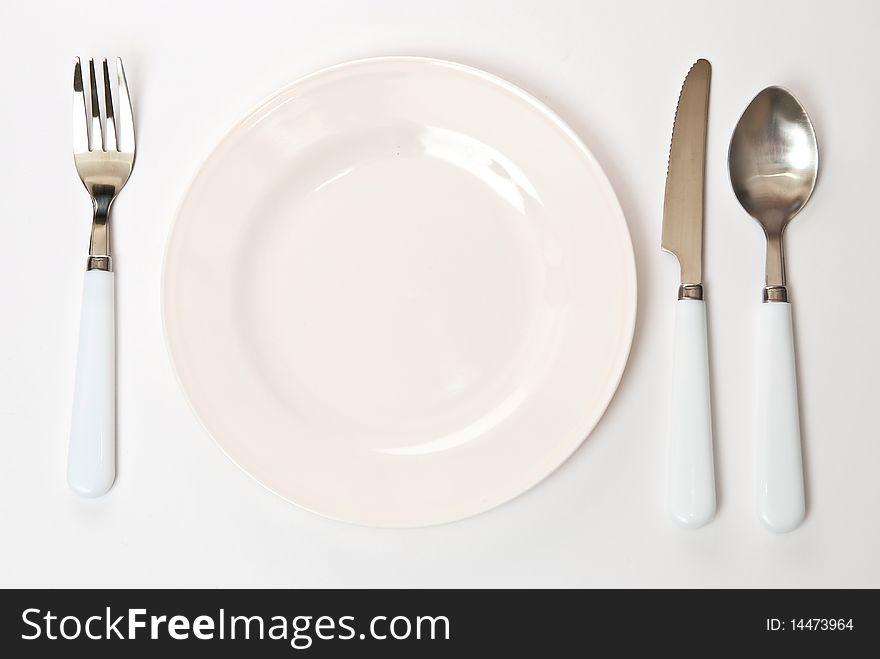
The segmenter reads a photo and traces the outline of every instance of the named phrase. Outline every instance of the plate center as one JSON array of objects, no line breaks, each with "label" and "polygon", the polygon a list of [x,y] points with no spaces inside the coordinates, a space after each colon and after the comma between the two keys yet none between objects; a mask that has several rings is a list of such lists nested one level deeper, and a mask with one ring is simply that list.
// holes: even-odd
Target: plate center
[{"label": "plate center", "polygon": [[239,294],[244,345],[257,346],[252,357],[267,386],[289,410],[300,410],[305,421],[371,449],[457,445],[478,435],[481,425],[502,422],[534,384],[535,363],[552,358],[553,330],[565,305],[564,274],[548,260],[542,206],[528,196],[498,160],[474,156],[474,148],[452,149],[447,141],[439,158],[431,153],[431,142],[422,135],[408,142],[404,137],[357,151],[370,155],[357,162],[337,160],[333,147],[310,153],[303,164],[291,166],[279,179],[271,208],[260,208],[251,219],[252,243],[242,267]]}]

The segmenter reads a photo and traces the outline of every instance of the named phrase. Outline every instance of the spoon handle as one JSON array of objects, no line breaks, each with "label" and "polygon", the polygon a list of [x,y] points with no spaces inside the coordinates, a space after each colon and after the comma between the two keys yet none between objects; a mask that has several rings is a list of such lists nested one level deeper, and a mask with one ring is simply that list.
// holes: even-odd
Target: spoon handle
[{"label": "spoon handle", "polygon": [[791,531],[801,523],[805,514],[805,504],[798,404],[795,354],[793,341],[791,305],[786,302],[766,302],[761,305],[758,341],[758,431],[757,462],[758,512],[764,524],[772,531],[781,533]]},{"label": "spoon handle", "polygon": [[685,527],[696,528],[708,523],[715,514],[715,492],[708,361],[706,313],[704,300],[680,299],[676,304],[669,438],[668,507],[673,518]]}]

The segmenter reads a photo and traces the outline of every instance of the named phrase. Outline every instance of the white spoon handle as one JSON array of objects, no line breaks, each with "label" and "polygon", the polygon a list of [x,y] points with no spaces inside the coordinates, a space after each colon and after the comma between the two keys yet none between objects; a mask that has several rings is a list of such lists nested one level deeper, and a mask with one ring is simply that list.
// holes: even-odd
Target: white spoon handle
[{"label": "white spoon handle", "polygon": [[114,311],[114,276],[112,272],[91,269],[85,273],[83,292],[73,411],[69,448],[67,475],[69,485],[77,494],[87,497],[100,496],[109,490],[115,478],[115,334]]},{"label": "white spoon handle", "polygon": [[767,302],[761,305],[758,341],[758,395],[757,464],[758,510],[761,519],[770,530],[781,533],[793,530],[801,523],[805,514],[805,506],[795,358],[793,339],[791,305],[786,302]]},{"label": "white spoon handle", "polygon": [[676,304],[674,349],[672,377],[669,448],[668,497],[669,510],[674,519],[684,526],[692,528],[700,527],[711,520],[716,510],[708,361],[706,312],[704,300],[680,299]]}]

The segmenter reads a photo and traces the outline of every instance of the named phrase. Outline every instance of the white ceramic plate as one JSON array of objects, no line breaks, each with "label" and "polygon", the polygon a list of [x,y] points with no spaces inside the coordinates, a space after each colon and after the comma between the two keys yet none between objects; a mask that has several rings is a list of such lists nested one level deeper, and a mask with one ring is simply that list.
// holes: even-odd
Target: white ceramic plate
[{"label": "white ceramic plate", "polygon": [[182,204],[167,250],[163,288],[163,311],[168,344],[182,386],[201,421],[224,451],[259,482],[295,504],[334,518],[369,525],[403,527],[442,523],[475,514],[513,498],[548,475],[579,446],[600,418],[618,385],[630,348],[636,309],[635,262],[623,213],[602,170],[578,138],[553,112],[517,87],[481,71],[440,60],[393,57],[351,62],[315,73],[279,91],[236,125],[205,163]]}]

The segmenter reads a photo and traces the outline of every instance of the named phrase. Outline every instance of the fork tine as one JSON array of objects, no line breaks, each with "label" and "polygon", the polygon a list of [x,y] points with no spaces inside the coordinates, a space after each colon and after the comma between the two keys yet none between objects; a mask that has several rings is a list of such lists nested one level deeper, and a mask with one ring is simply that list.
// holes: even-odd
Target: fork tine
[{"label": "fork tine", "polygon": [[97,84],[94,60],[89,58],[90,80],[91,120],[90,123],[90,150],[103,149],[103,133],[101,123]]},{"label": "fork tine", "polygon": [[74,153],[79,153],[89,151],[89,137],[88,132],[89,114],[84,92],[83,83],[81,62],[79,56],[75,60],[73,87],[74,88],[73,97],[72,131],[73,139],[73,149]]},{"label": "fork tine", "polygon": [[105,99],[105,119],[104,140],[105,150],[110,151],[114,151],[118,150],[116,128],[108,64],[106,58],[102,62]]},{"label": "fork tine", "polygon": [[117,59],[118,104],[117,113],[118,120],[115,125],[118,137],[118,150],[134,154],[136,145],[135,138],[135,131],[132,112],[131,102],[125,74],[121,57]]}]

